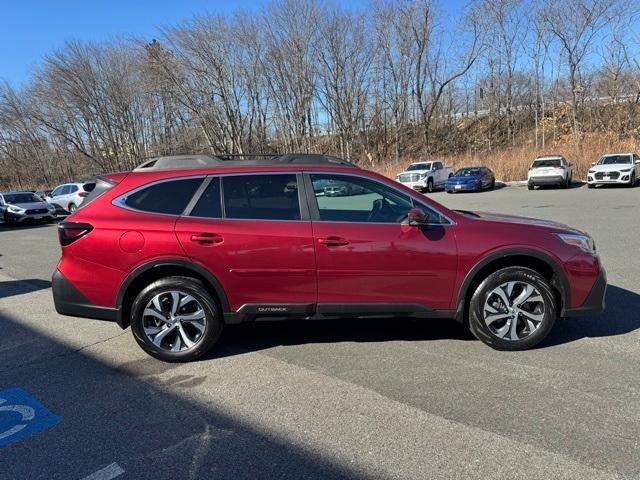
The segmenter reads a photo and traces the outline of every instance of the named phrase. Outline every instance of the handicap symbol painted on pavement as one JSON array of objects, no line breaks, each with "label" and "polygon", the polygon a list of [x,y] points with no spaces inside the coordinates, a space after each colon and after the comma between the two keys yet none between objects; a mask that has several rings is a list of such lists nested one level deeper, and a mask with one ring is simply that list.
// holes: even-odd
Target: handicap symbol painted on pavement
[{"label": "handicap symbol painted on pavement", "polygon": [[60,419],[43,406],[42,404],[32,397],[25,391],[19,388],[12,388],[6,390],[0,391],[0,447],[51,427],[59,423]]}]

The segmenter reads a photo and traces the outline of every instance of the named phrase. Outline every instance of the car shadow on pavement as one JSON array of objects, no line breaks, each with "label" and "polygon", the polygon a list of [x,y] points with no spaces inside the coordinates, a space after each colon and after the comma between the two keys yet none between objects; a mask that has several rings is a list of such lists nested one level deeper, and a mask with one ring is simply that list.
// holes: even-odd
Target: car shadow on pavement
[{"label": "car shadow on pavement", "polygon": [[1,468],[14,480],[37,478],[83,478],[114,462],[126,472],[126,478],[147,479],[158,478],[208,478],[225,479],[260,478],[299,479],[303,478],[356,479],[368,477],[347,463],[339,461],[305,443],[304,437],[299,441],[269,429],[266,425],[205,402],[206,396],[195,400],[194,385],[187,382],[173,384],[166,376],[181,365],[163,363],[139,353],[141,358],[116,360],[114,356],[100,357],[99,347],[79,349],[28,327],[19,320],[5,313],[0,313],[0,330],[3,334],[0,346],[0,389],[18,387],[26,390],[61,419],[59,425],[0,447]]},{"label": "car shadow on pavement", "polygon": [[54,226],[62,219],[59,218],[49,223],[32,223],[16,224],[12,224],[0,223],[0,234],[4,231],[27,230],[43,228]]},{"label": "car shadow on pavement", "polygon": [[51,287],[51,282],[39,279],[28,279],[26,280],[20,280],[0,281],[0,299],[32,292],[49,288]]},{"label": "car shadow on pavement", "polygon": [[225,357],[282,346],[325,343],[353,342],[374,343],[400,341],[472,340],[462,326],[453,320],[447,319],[383,318],[358,319],[353,317],[327,320],[305,320],[259,321],[226,326],[220,342],[209,354],[205,355],[205,359]]},{"label": "car shadow on pavement", "polygon": [[630,333],[640,328],[640,295],[636,293],[610,284],[607,288],[605,311],[597,315],[582,317],[576,317],[558,320],[546,340],[541,343],[541,347],[553,346],[578,340],[582,338],[591,338],[615,336]]}]

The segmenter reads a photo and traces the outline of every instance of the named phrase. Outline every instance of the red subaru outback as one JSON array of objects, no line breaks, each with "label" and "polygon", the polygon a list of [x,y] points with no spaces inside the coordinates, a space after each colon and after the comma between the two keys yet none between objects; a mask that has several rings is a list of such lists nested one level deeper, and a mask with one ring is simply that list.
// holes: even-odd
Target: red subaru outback
[{"label": "red subaru outback", "polygon": [[116,321],[123,329],[130,325],[137,343],[151,355],[166,361],[189,361],[206,353],[218,340],[224,325],[250,321],[258,317],[303,318],[394,316],[426,318],[452,318],[466,324],[479,339],[495,349],[518,350],[533,347],[548,335],[556,318],[596,313],[603,310],[606,278],[590,236],[565,225],[527,218],[448,209],[400,184],[336,158],[319,155],[289,155],[260,160],[240,161],[208,156],[161,157],[145,163],[132,172],[104,175],[83,205],[58,228],[63,255],[53,276],[53,295],[57,312],[63,314]]}]

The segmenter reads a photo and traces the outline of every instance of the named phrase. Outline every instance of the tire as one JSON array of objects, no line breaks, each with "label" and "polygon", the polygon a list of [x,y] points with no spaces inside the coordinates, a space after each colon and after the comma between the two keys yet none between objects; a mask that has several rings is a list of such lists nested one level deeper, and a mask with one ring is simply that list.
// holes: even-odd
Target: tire
[{"label": "tire", "polygon": [[591,189],[595,188],[595,184],[587,184],[587,186],[590,190]]},{"label": "tire", "polygon": [[534,190],[535,186],[533,184],[529,183],[528,184],[527,186],[528,190]]},{"label": "tire", "polygon": [[426,189],[428,193],[433,193],[434,189],[434,185],[433,180],[432,178],[429,178],[427,184],[427,189]]},{"label": "tire", "polygon": [[495,179],[493,179],[490,184],[489,189],[490,190],[494,190],[495,188]]},{"label": "tire", "polygon": [[[515,351],[532,348],[544,339],[552,328],[557,316],[556,297],[547,280],[532,269],[515,266],[501,269],[491,274],[481,282],[473,294],[469,307],[469,328],[474,335],[485,344],[497,350]],[[522,302],[517,298],[526,296],[527,289],[531,289],[528,297]],[[516,308],[512,310],[503,299],[507,299]],[[502,291],[502,296],[496,292]]]},{"label": "tire", "polygon": [[[198,279],[187,277],[174,276],[158,280],[149,285],[138,294],[132,305],[130,323],[134,338],[143,350],[153,357],[166,362],[189,362],[197,359],[209,351],[218,341],[223,329],[222,314],[216,302]],[[175,303],[175,293],[178,293],[178,306],[171,315],[172,308]],[[153,315],[143,315],[146,310],[152,310],[157,313]],[[194,318],[186,320],[189,315]],[[162,334],[161,340],[156,338]],[[194,343],[188,347],[188,342]],[[162,335],[165,330],[170,331]],[[202,318],[197,314],[201,312]]]},{"label": "tire", "polygon": [[68,212],[71,214],[72,214],[77,210],[77,206],[73,203],[70,203],[67,208]]},{"label": "tire", "polygon": [[562,186],[563,189],[565,189],[569,188],[570,182],[569,177],[567,177],[563,183]]},{"label": "tire", "polygon": [[632,173],[629,184],[628,183],[628,188],[634,188],[635,186],[636,180],[635,173],[636,172]]}]

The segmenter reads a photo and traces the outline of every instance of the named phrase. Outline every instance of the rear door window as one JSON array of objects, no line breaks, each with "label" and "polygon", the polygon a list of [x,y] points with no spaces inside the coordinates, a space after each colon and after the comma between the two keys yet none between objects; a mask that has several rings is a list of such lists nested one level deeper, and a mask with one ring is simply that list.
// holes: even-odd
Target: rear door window
[{"label": "rear door window", "polygon": [[209,218],[222,218],[222,212],[220,178],[218,177],[214,177],[201,195],[196,204],[190,213],[190,216],[194,217]]},{"label": "rear door window", "polygon": [[185,178],[158,182],[139,189],[121,198],[122,203],[128,207],[137,210],[148,212],[161,214],[178,215],[182,214],[195,192],[202,182],[204,178]]},{"label": "rear door window", "polygon": [[224,203],[224,217],[232,219],[285,220],[301,220],[300,206],[296,174],[267,174],[265,175],[231,175],[223,177],[222,184]]}]

